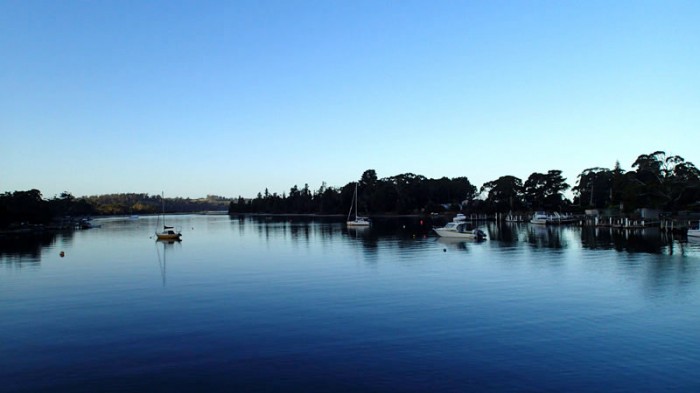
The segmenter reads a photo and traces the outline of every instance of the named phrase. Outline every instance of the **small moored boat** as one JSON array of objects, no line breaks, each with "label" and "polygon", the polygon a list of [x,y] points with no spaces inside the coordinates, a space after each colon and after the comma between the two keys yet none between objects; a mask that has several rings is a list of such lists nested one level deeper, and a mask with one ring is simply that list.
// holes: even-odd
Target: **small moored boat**
[{"label": "small moored boat", "polygon": [[181,240],[181,236],[182,236],[180,232],[175,230],[175,228],[171,226],[163,226],[163,231],[155,233],[158,240]]},{"label": "small moored boat", "polygon": [[[161,198],[162,204],[163,228],[162,232],[157,230],[155,234],[157,240],[177,240],[177,241],[181,240],[181,231],[177,230],[175,227],[166,225],[165,226],[164,206],[164,199],[162,194]],[[158,217],[158,223],[160,223],[160,217]]]},{"label": "small moored boat", "polygon": [[[366,227],[370,226],[370,220],[366,217],[358,216],[358,210],[357,206],[358,202],[358,184],[356,183],[355,190],[349,213],[347,218],[346,225],[349,227]],[[351,219],[353,211],[353,209],[355,214],[353,219]]]}]

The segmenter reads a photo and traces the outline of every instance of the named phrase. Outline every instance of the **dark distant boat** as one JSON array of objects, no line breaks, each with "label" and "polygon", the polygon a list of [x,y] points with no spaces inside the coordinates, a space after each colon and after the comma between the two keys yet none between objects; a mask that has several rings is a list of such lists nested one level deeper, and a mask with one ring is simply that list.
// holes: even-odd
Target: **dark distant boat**
[{"label": "dark distant boat", "polygon": [[689,239],[691,238],[695,240],[700,240],[700,222],[698,222],[695,227],[691,228],[689,228],[687,232],[687,236]]},{"label": "dark distant boat", "polygon": [[172,226],[165,225],[164,206],[164,199],[162,194],[161,198],[162,202],[163,230],[159,232],[158,228],[160,225],[160,215],[158,218],[156,230],[156,233],[155,233],[157,240],[181,240],[181,231]]},{"label": "dark distant boat", "polygon": [[84,218],[83,218],[78,221],[78,227],[81,229],[86,229],[99,228],[102,226],[100,225],[96,225],[92,223],[92,219],[88,217]]}]

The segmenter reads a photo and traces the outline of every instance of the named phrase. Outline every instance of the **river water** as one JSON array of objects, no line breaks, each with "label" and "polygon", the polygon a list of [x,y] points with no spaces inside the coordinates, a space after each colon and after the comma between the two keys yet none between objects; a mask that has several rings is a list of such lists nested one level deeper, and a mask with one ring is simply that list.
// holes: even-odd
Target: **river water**
[{"label": "river water", "polygon": [[99,228],[33,239],[5,239],[0,242],[0,392],[119,392],[123,391],[330,392],[558,392],[688,392],[700,390],[700,243],[672,238],[653,230],[626,232],[569,227],[538,227],[526,224],[482,224],[490,238],[484,242],[437,239],[419,218],[386,219],[365,230],[348,230],[341,219],[230,218],[222,215],[169,216],[167,222],[183,228],[183,242],[165,243],[152,240],[156,217],[98,219]]}]

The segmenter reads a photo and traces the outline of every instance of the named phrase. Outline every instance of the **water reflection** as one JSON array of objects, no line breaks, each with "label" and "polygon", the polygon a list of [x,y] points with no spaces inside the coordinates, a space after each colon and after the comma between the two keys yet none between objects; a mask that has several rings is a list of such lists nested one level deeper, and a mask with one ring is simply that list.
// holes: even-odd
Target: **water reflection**
[{"label": "water reflection", "polygon": [[529,226],[528,224],[514,223],[490,223],[487,227],[489,239],[507,243],[515,243],[525,241]]},{"label": "water reflection", "polygon": [[346,227],[344,217],[314,217],[292,216],[253,216],[251,217],[236,217],[231,219],[231,225],[237,228],[238,233],[242,235],[248,230],[254,231],[262,238],[268,241],[273,237],[288,238],[296,242],[308,242],[318,239],[330,241],[336,238],[343,238],[359,240],[369,248],[375,248],[381,239],[389,238],[394,239],[399,238],[408,239],[425,238],[431,234],[431,224],[418,217],[390,217],[373,219],[372,227]]},{"label": "water reflection", "polygon": [[581,243],[584,248],[605,250],[612,249],[619,251],[652,253],[653,254],[672,253],[673,248],[668,248],[674,241],[665,232],[661,232],[658,228],[651,228],[636,230],[625,230],[609,228],[600,228],[586,227],[581,229]]},{"label": "water reflection", "polygon": [[489,239],[503,243],[507,243],[512,244],[520,242],[528,243],[533,248],[563,249],[569,246],[568,232],[571,231],[571,227],[536,225],[524,223],[507,223],[509,222],[495,223],[491,222],[486,225],[489,235]]},{"label": "water reflection", "polygon": [[[423,239],[439,239],[432,231],[432,227],[445,224],[439,220],[422,217],[375,217],[370,228],[346,228],[344,217],[257,216],[221,217],[172,216],[173,222],[184,227],[208,227],[213,222],[228,222],[231,232],[241,238],[258,238],[267,243],[279,238],[310,249],[314,242],[331,243],[339,240],[362,247],[368,256],[374,254],[381,248],[412,249]],[[568,226],[539,226],[526,223],[480,222],[478,226],[487,232],[489,247],[521,247],[521,244],[537,250],[549,249],[562,251],[567,249],[612,250],[620,252],[692,256],[700,256],[700,239],[693,241],[683,236],[675,237],[655,228],[637,230]],[[78,232],[67,232],[58,234],[48,233],[35,236],[7,237],[0,238],[0,263],[7,266],[37,264],[41,262],[43,252],[54,247],[69,248]],[[102,219],[102,228],[89,233],[104,237],[122,236],[145,239],[152,234],[153,219],[130,220],[115,218]],[[463,250],[469,250],[471,243],[451,242],[442,246]]]},{"label": "water reflection", "polygon": [[158,259],[158,264],[161,276],[162,286],[165,287],[167,280],[167,256],[168,252],[172,252],[173,249],[181,244],[180,240],[169,239],[167,240],[157,239],[155,242],[157,255]]},{"label": "water reflection", "polygon": [[477,244],[485,242],[485,240],[468,239],[448,238],[440,237],[435,240],[439,245],[443,247],[443,251],[447,251],[448,249],[452,249],[464,251],[469,251],[471,247]]},{"label": "water reflection", "polygon": [[[25,264],[32,265],[38,265],[41,261],[42,249],[53,246],[56,242],[57,236],[55,233],[40,233],[42,234],[15,236],[0,237],[0,261],[9,266],[11,265],[20,267]],[[64,236],[68,239],[70,235]]]},{"label": "water reflection", "polygon": [[[545,226],[526,223],[480,222],[476,225],[488,232],[488,240],[481,243],[470,240],[440,238],[431,231],[432,226],[445,223],[424,221],[419,217],[384,218],[374,219],[371,227],[349,228],[345,226],[343,217],[320,218],[298,217],[286,218],[274,217],[250,217],[233,220],[232,224],[242,233],[252,230],[265,241],[273,241],[280,238],[289,240],[293,243],[313,246],[315,242],[329,243],[341,241],[351,246],[368,266],[377,266],[384,255],[401,255],[403,262],[417,255],[425,259],[424,249],[437,249],[440,253],[455,250],[460,252],[473,253],[481,248],[488,251],[495,261],[528,259],[526,249],[536,250],[543,258],[536,257],[529,261],[539,269],[552,269],[579,263],[587,264],[591,257],[595,259],[590,268],[613,269],[629,280],[638,282],[646,295],[654,298],[669,295],[669,288],[675,288],[681,293],[691,284],[697,282],[699,271],[695,259],[674,259],[667,256],[700,256],[700,242],[692,243],[683,238],[675,238],[655,228],[634,231],[605,228],[570,226]],[[581,249],[595,251],[613,251],[630,255],[616,258],[612,264],[597,265],[596,254],[579,254]],[[652,254],[651,259],[640,259],[638,254]],[[547,257],[547,251],[555,258]],[[611,254],[604,254],[607,259]]]},{"label": "water reflection", "polygon": [[536,225],[525,223],[499,223],[491,222],[485,225],[491,241],[497,241],[500,246],[513,245],[524,242],[537,249],[565,249],[577,247],[594,250],[615,250],[620,252],[677,255],[697,255],[700,251],[700,241],[694,242],[683,235],[671,235],[657,228],[651,228],[631,230],[625,230],[613,228],[605,228],[570,226],[552,226]]}]

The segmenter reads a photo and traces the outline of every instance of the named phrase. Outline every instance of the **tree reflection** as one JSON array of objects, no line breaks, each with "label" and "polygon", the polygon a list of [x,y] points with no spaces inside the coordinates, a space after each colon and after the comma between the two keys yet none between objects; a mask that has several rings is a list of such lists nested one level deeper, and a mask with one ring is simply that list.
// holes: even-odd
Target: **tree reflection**
[{"label": "tree reflection", "polygon": [[[267,242],[276,237],[289,239],[294,242],[304,242],[308,244],[313,241],[330,242],[341,236],[356,242],[368,250],[375,250],[381,247],[411,248],[416,246],[416,239],[437,238],[432,230],[433,226],[444,226],[444,218],[435,218],[416,216],[390,217],[376,217],[372,219],[372,225],[367,228],[347,228],[344,223],[344,217],[282,216],[248,216],[232,218],[232,225],[237,228],[240,235],[254,231]],[[535,225],[527,223],[484,222],[476,224],[487,232],[489,242],[498,247],[514,247],[523,242],[536,249],[549,249],[562,250],[580,245],[582,248],[594,250],[614,250],[622,252],[662,254],[675,254],[685,255],[696,251],[683,239],[676,239],[657,228],[650,228],[635,230],[623,230],[612,228],[599,228],[590,226],[546,225]]]},{"label": "tree reflection", "polygon": [[33,263],[38,264],[41,260],[42,250],[55,244],[57,235],[53,233],[48,232],[39,234],[31,235],[0,237],[0,258],[5,264],[26,263]]},{"label": "tree reflection", "polygon": [[605,228],[585,227],[581,232],[581,241],[582,247],[589,249],[602,249],[600,250],[614,249],[618,251],[637,252],[660,254],[664,252],[672,241],[668,236],[657,228],[651,228],[632,230],[625,230],[613,228]]},{"label": "tree reflection", "polygon": [[569,229],[556,226],[534,225],[530,225],[527,234],[527,242],[532,246],[536,248],[545,248],[562,249],[566,247],[566,243],[562,239],[562,231]]}]

